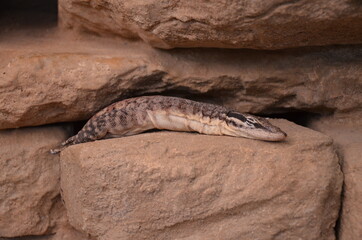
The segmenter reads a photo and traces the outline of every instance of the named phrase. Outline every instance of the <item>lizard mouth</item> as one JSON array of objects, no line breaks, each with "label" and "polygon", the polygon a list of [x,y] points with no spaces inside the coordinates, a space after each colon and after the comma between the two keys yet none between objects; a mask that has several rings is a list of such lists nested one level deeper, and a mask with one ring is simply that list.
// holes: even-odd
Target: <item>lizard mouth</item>
[{"label": "lizard mouth", "polygon": [[259,140],[268,141],[282,141],[286,139],[287,135],[285,132],[279,129],[276,129],[276,127],[273,127],[272,131],[266,128],[265,130],[255,130],[252,132],[247,133],[247,137]]},{"label": "lizard mouth", "polygon": [[277,132],[269,133],[264,135],[263,138],[265,139],[261,139],[259,140],[272,141],[282,141],[286,139],[287,135],[286,133],[280,130]]}]

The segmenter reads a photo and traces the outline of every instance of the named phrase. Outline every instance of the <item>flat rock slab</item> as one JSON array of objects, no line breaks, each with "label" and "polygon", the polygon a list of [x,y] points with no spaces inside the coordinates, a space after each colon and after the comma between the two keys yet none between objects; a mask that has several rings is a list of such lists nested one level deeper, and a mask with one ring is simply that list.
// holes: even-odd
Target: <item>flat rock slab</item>
[{"label": "flat rock slab", "polygon": [[49,149],[57,145],[67,137],[67,129],[60,126],[46,126],[11,130],[4,130],[0,131],[0,237],[13,237],[33,235],[40,235],[51,232],[57,220],[58,213],[65,209],[59,209],[59,156],[50,154]]},{"label": "flat rock slab", "polygon": [[359,110],[362,103],[362,46],[289,50],[270,52],[239,50],[191,49],[174,50],[169,52],[152,49],[145,44],[124,42],[80,41],[80,42],[59,38],[43,40],[41,44],[36,41],[29,43],[25,35],[23,47],[11,46],[13,41],[19,41],[19,35],[0,47],[0,129],[39,125],[60,122],[85,120],[104,107],[118,100],[130,97],[153,94],[179,96],[201,101],[211,101],[244,112],[269,114],[284,111],[308,111],[321,113],[350,112]]},{"label": "flat rock slab", "polygon": [[163,1],[154,0],[142,1],[109,0],[95,1],[73,0],[59,0],[60,20],[63,26],[89,32],[106,35],[113,35],[131,38],[141,38],[152,46],[160,48],[193,47],[242,48],[265,49],[277,49],[321,45],[362,43],[362,6],[359,0],[324,0],[314,1],[302,0],[297,1],[283,0],[247,0],[229,1],[225,0],[213,1],[198,0],[194,1],[185,0],[173,1],[169,0]]},{"label": "flat rock slab", "polygon": [[322,119],[312,123],[311,127],[333,138],[339,154],[341,157],[341,165],[344,176],[343,199],[343,204],[340,217],[339,234],[339,240],[357,240],[362,239],[362,188],[362,125],[361,116],[357,116],[354,121],[352,115],[347,119]]},{"label": "flat rock slab", "polygon": [[85,232],[99,239],[188,239],[226,239],[261,239],[289,239],[328,240],[335,239],[334,228],[339,211],[342,176],[335,151],[331,139],[322,134],[283,120],[272,121],[288,133],[287,141],[275,143],[223,136],[211,136],[189,133],[163,132],[149,133],[116,139],[104,140],[71,146],[61,153],[61,185],[70,223],[77,229]]}]

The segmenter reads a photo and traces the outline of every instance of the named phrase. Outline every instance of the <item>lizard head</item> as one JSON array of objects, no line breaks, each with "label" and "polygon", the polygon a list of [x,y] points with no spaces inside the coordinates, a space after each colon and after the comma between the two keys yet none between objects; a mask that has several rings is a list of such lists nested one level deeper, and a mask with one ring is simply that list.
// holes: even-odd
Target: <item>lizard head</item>
[{"label": "lizard head", "polygon": [[284,140],[287,136],[287,134],[277,127],[271,124],[267,119],[255,116],[248,114],[231,111],[226,114],[226,127],[229,132],[234,136],[239,136],[254,139],[269,141],[280,141]]}]

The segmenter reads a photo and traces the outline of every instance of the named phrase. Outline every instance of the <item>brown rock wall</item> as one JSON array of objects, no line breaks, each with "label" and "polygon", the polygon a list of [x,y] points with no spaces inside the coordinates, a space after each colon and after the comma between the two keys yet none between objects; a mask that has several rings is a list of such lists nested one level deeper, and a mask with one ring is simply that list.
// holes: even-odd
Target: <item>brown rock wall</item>
[{"label": "brown rock wall", "polygon": [[[34,126],[58,122],[86,120],[103,107],[117,100],[138,95],[159,94],[178,96],[225,105],[236,110],[262,114],[302,111],[345,117],[311,125],[315,129],[333,137],[340,156],[345,179],[343,205],[338,232],[339,240],[361,240],[362,232],[360,225],[362,215],[360,177],[362,103],[362,45],[335,46],[266,51],[228,49],[177,49],[166,51],[151,48],[203,47],[274,49],[318,45],[362,43],[362,6],[357,0],[285,1],[167,1],[59,0],[61,25],[102,35],[141,38],[147,43],[75,34],[71,39],[68,35],[73,33],[42,28],[35,31],[36,21],[32,22],[24,33],[12,32],[13,26],[22,27],[11,19],[0,18],[0,24],[5,32],[0,38],[0,129]],[[116,239],[308,239],[334,239],[333,230],[338,210],[341,177],[330,140],[319,134],[297,126],[277,121],[289,133],[288,142],[274,144],[243,139],[172,133],[145,134],[128,138],[79,145],[64,153],[66,200],[71,222],[74,226],[103,240]],[[47,151],[69,136],[68,130],[58,125],[0,131],[0,237],[20,237],[24,239],[88,239],[87,234],[82,234],[70,227],[58,192],[59,180],[58,156],[49,155]],[[346,125],[345,119],[359,119]],[[81,190],[75,191],[73,183]]]},{"label": "brown rock wall", "polygon": [[98,34],[117,35],[128,38],[140,37],[152,46],[161,48],[190,47],[243,48],[262,49],[278,49],[321,45],[362,43],[362,6],[359,0],[322,0],[318,1],[304,0],[295,1],[285,0],[274,0],[270,1],[256,0],[243,0],[229,1],[225,0],[213,1],[191,1],[187,0],[175,1],[159,1],[155,0],[147,1],[128,1],[100,0],[93,1],[71,0],[59,0],[60,19],[63,26],[70,28],[77,28],[83,31],[91,31]]},{"label": "brown rock wall", "polygon": [[40,235],[51,232],[51,230],[56,224],[57,216],[61,216],[63,209],[58,209],[62,206],[59,203],[59,156],[50,154],[48,150],[66,138],[66,129],[57,126],[45,127],[28,128],[12,130],[0,130],[0,237],[11,237],[31,235]]},{"label": "brown rock wall", "polygon": [[334,239],[334,227],[338,212],[342,182],[342,176],[331,139],[317,132],[296,125],[286,121],[272,121],[288,133],[287,142],[273,143],[240,138],[208,136],[188,133],[151,133],[109,140],[104,140],[72,146],[61,153],[61,185],[70,223],[76,228],[100,239],[226,239],[261,239],[304,239],[315,240]]},{"label": "brown rock wall", "polygon": [[240,50],[176,50],[168,52],[151,49],[142,44],[127,44],[105,47],[99,42],[90,44],[85,41],[76,44],[82,45],[76,52],[64,42],[62,46],[55,43],[52,49],[25,51],[8,50],[0,54],[0,58],[12,57],[0,65],[0,93],[2,97],[0,104],[0,129],[88,119],[97,111],[115,101],[132,96],[152,94],[154,93],[186,97],[203,101],[210,101],[243,111],[255,113],[271,113],[287,111],[304,111],[325,113],[361,111],[362,97],[362,50],[361,46],[349,47],[288,50],[271,52]]},{"label": "brown rock wall", "polygon": [[333,138],[341,159],[341,165],[344,176],[343,198],[342,209],[340,217],[340,224],[338,232],[339,240],[357,240],[362,239],[362,203],[361,205],[362,193],[362,126],[361,117],[353,119],[353,115],[348,118],[350,119],[327,118],[315,121],[311,124],[311,127]]}]

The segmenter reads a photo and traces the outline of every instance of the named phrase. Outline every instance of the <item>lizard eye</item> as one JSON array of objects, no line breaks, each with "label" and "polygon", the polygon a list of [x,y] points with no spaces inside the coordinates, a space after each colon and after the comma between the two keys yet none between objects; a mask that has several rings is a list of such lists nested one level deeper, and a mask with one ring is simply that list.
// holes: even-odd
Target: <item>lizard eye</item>
[{"label": "lizard eye", "polygon": [[[228,117],[237,119],[243,123],[242,126],[244,126],[255,129],[264,129],[266,128],[255,119],[251,117],[247,117],[244,115],[240,113],[234,112],[228,112],[227,115]],[[236,123],[232,125],[237,125]]]},{"label": "lizard eye", "polygon": [[250,123],[257,123],[255,119],[251,118],[246,118],[246,121]]}]

